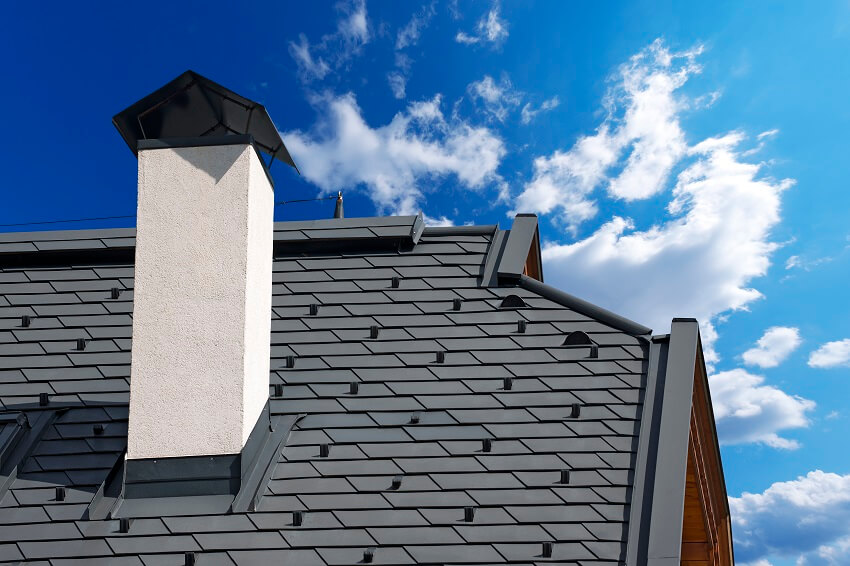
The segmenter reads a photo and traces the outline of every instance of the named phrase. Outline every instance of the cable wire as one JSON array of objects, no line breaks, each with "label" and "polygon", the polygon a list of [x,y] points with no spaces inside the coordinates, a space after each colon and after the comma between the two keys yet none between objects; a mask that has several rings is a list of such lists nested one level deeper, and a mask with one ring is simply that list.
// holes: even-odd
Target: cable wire
[{"label": "cable wire", "polygon": [[[0,227],[15,227],[35,225],[46,225],[53,224],[108,220],[135,218],[137,215],[121,215],[117,216],[96,217],[73,219],[60,220],[40,221],[17,223],[0,224]],[[337,199],[337,196],[323,197],[309,199],[298,199],[285,201],[281,201],[274,203],[275,206],[287,204],[298,203]]]}]

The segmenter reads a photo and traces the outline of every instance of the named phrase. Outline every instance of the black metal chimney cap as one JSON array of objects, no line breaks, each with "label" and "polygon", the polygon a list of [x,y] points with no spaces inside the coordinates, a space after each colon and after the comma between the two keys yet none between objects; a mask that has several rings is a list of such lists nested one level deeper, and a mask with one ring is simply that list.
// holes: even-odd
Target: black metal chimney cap
[{"label": "black metal chimney cap", "polygon": [[258,149],[298,170],[264,106],[241,96],[222,86],[192,71],[188,70],[167,84],[133,104],[112,118],[112,122],[135,155],[139,140],[153,139],[184,138],[251,134]]}]

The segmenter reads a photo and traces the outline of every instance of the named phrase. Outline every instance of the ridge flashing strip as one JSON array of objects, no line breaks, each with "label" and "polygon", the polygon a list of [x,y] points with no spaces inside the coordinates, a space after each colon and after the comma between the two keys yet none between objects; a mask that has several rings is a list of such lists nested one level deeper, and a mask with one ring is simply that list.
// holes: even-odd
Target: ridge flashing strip
[{"label": "ridge flashing strip", "polygon": [[647,336],[651,334],[651,329],[596,305],[529,277],[522,274],[519,279],[519,286],[534,292],[543,297],[553,301],[610,326],[634,336]]}]

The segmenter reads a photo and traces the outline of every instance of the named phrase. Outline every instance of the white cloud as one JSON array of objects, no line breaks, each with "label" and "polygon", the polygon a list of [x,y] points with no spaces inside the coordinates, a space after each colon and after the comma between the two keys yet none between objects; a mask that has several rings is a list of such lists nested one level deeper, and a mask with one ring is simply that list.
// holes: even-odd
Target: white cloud
[{"label": "white cloud", "polygon": [[[742,310],[763,296],[750,282],[767,273],[771,255],[780,245],[770,240],[771,231],[780,220],[781,193],[794,184],[792,180],[778,180],[764,175],[765,164],[746,160],[747,136],[738,130],[687,146],[680,124],[680,114],[690,106],[674,96],[676,90],[699,69],[696,60],[701,48],[674,54],[658,40],[619,69],[617,83],[605,101],[609,112],[593,134],[580,137],[570,149],[535,158],[533,176],[513,204],[517,212],[541,212],[576,235],[580,224],[596,215],[598,208],[592,191],[605,187],[609,196],[627,201],[664,192],[674,166],[678,171],[665,214],[654,225],[642,227],[626,216],[613,216],[590,234],[572,243],[545,242],[546,280],[571,292],[665,333],[672,317],[692,316],[700,320],[706,359],[710,372],[718,357],[712,346],[716,336],[715,324],[733,311]],[[619,171],[611,180],[607,176],[610,170]]]},{"label": "white cloud", "polygon": [[461,120],[447,120],[443,114],[439,95],[430,100],[410,104],[406,110],[395,115],[387,125],[371,127],[364,119],[353,94],[326,96],[313,100],[320,115],[317,125],[311,132],[292,131],[283,134],[283,140],[306,178],[326,193],[363,186],[381,213],[410,214],[417,212],[422,200],[424,188],[450,176],[455,176],[460,187],[478,191],[490,183],[499,184],[501,180],[495,171],[505,153],[504,143],[495,133],[485,127],[474,127]]},{"label": "white cloud", "polygon": [[387,74],[388,82],[395,98],[402,99],[406,97],[406,77],[400,72],[393,71]]},{"label": "white cloud", "polygon": [[546,112],[559,106],[560,102],[559,97],[555,96],[545,101],[535,109],[531,103],[526,103],[521,110],[521,120],[523,124],[529,124],[534,118],[534,117],[542,112]]},{"label": "white cloud", "polygon": [[500,18],[500,8],[498,2],[495,2],[488,13],[477,22],[474,34],[468,34],[464,32],[458,32],[455,39],[459,43],[468,45],[482,43],[489,43],[495,46],[501,45],[507,38],[509,34],[507,22]]},{"label": "white cloud", "polygon": [[352,57],[360,53],[361,47],[370,41],[370,35],[365,0],[356,0],[349,3],[342,2],[336,6],[343,16],[337,22],[337,32],[323,36],[321,42],[312,45],[304,34],[299,34],[299,42],[289,42],[289,52],[297,64],[299,78],[306,83],[324,79],[334,69],[340,68]]},{"label": "white cloud", "polygon": [[521,102],[521,94],[514,89],[507,75],[503,75],[498,84],[490,75],[485,75],[482,80],[473,82],[468,85],[467,89],[472,99],[480,101],[488,114],[502,122],[507,118],[508,113]]},{"label": "white cloud", "polygon": [[815,470],[794,480],[774,483],[762,493],[744,493],[739,497],[729,497],[732,515],[736,557],[742,561],[764,560],[770,557],[797,558],[797,565],[811,565],[836,566],[850,562],[850,474],[842,475]]},{"label": "white cloud", "polygon": [[809,367],[818,368],[850,367],[850,339],[843,339],[843,340],[828,342],[824,344],[815,351],[811,353],[808,362]]},{"label": "white cloud", "polygon": [[412,16],[410,21],[402,28],[398,31],[395,47],[397,51],[417,44],[420,38],[422,30],[429,24],[431,19],[435,13],[435,6],[432,2],[430,5],[424,7],[417,13]]},{"label": "white cloud", "polygon": [[795,449],[799,447],[798,442],[778,436],[780,431],[808,426],[809,422],[806,413],[815,408],[815,403],[802,397],[789,395],[775,387],[763,384],[764,378],[741,369],[735,369],[714,374],[710,378],[711,394],[719,441],[723,444],[763,443],[774,448],[787,449]]},{"label": "white cloud", "polygon": [[367,43],[370,39],[370,35],[368,27],[367,14],[365,0],[354,1],[351,5],[341,4],[344,15],[337,23],[338,33],[349,46],[359,46]]},{"label": "white cloud", "polygon": [[790,355],[801,343],[799,329],[792,327],[771,327],[765,331],[764,335],[758,340],[756,346],[744,352],[742,356],[745,364],[766,368],[776,367]]},{"label": "white cloud", "polygon": [[314,58],[310,50],[311,46],[307,38],[304,34],[299,34],[299,43],[290,42],[289,49],[291,55],[298,65],[300,78],[305,82],[322,79],[327,75],[330,70],[329,65],[320,57]]},{"label": "white cloud", "polygon": [[[606,96],[607,115],[594,134],[583,136],[567,151],[558,150],[548,157],[539,157],[535,162],[534,175],[517,199],[517,210],[523,212],[560,213],[562,221],[573,229],[596,214],[597,207],[590,195],[596,188],[604,185],[611,196],[628,201],[650,197],[663,190],[673,165],[688,151],[677,114],[688,106],[686,102],[677,99],[674,94],[694,74],[701,70],[694,60],[702,51],[701,47],[679,53],[670,52],[659,40],[636,55],[618,70],[616,84]],[[607,172],[615,165],[621,165],[616,175],[608,179]],[[628,154],[624,161],[620,159],[624,151]]]},{"label": "white cloud", "polygon": [[[703,339],[709,363],[714,359],[710,348],[713,329],[710,321],[725,311],[742,309],[763,295],[748,285],[751,280],[766,273],[770,254],[778,245],[769,241],[770,231],[779,219],[780,195],[792,182],[760,178],[761,165],[742,162],[737,147],[743,140],[743,134],[733,133],[719,138],[711,138],[691,148],[689,155],[695,159],[679,174],[667,209],[671,217],[663,223],[638,231],[631,220],[615,216],[589,236],[572,244],[547,244],[544,249],[548,280],[578,295],[650,326],[659,332],[665,331],[674,316],[693,316],[702,322]],[[592,145],[592,138],[585,138],[579,147],[581,152],[602,155],[598,161],[605,161],[604,149]],[[596,168],[586,171],[573,167],[579,183],[595,176]],[[594,205],[578,198],[572,214]],[[553,158],[559,160],[578,159],[576,149]],[[552,167],[552,159],[540,158],[534,168]]]}]

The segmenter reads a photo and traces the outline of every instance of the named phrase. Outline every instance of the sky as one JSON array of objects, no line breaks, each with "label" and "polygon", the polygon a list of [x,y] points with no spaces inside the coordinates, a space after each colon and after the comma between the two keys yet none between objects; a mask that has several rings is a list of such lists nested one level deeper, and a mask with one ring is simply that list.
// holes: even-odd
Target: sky
[{"label": "sky", "polygon": [[[55,4],[15,3],[5,8],[0,43],[4,135],[0,139],[0,231],[134,226],[136,161],[109,121],[115,113],[190,68],[266,106],[302,174],[280,163],[272,167],[277,200],[305,199],[344,193],[346,216],[423,213],[430,225],[495,224],[506,228],[517,211],[539,214],[546,282],[666,333],[672,317],[698,317],[707,361],[739,563],[762,566],[850,564],[850,330],[846,283],[850,278],[850,201],[846,133],[850,124],[850,2],[837,2],[500,2],[484,1],[422,3],[375,1],[253,3],[239,8],[213,2],[159,5],[140,10],[121,3]],[[277,206],[276,220],[331,217],[333,200]],[[130,218],[16,226],[21,223],[116,216]]]}]

